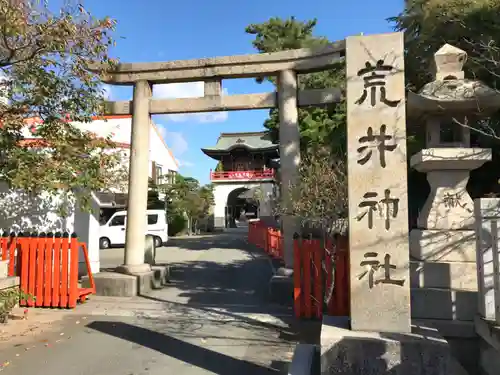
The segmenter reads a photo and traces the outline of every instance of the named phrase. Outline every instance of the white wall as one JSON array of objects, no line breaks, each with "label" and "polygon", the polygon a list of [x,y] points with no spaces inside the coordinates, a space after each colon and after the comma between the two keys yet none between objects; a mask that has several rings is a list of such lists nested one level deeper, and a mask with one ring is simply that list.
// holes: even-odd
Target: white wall
[{"label": "white wall", "polygon": [[[53,196],[46,193],[36,194],[29,194],[21,190],[10,189],[5,182],[0,182],[0,230],[17,233],[29,231],[42,232],[61,232],[76,233],[80,242],[86,242],[91,269],[93,273],[99,272],[100,265],[99,256],[99,208],[95,199],[92,200],[93,213],[84,212],[75,205],[73,197]],[[79,266],[80,274],[86,274],[86,266],[82,248],[79,254]],[[62,203],[69,216],[61,217],[59,208]]]},{"label": "white wall", "polygon": [[163,174],[167,174],[168,170],[178,172],[179,167],[176,161],[174,156],[166,145],[165,141],[161,135],[158,127],[154,123],[150,128],[150,162],[154,161],[157,164],[162,166]]},{"label": "white wall", "polygon": [[[78,236],[79,241],[87,244],[87,248],[91,271],[94,274],[100,272],[100,250],[99,246],[100,226],[99,220],[100,214],[100,209],[97,200],[93,195],[91,203],[92,211],[91,213],[81,210],[78,206],[75,208],[74,219],[74,231]],[[80,249],[79,258],[79,266],[80,274],[86,274],[86,269],[85,258],[84,258],[82,249]]]},{"label": "white wall", "polygon": [[[111,135],[111,139],[116,143],[130,145],[131,135],[131,127],[132,121],[131,117],[127,117],[113,118],[111,117],[105,120],[96,120],[90,123],[73,123],[73,125],[85,130],[93,132],[100,137],[106,137]],[[161,166],[165,174],[167,170],[178,171],[178,166],[174,157],[166,145],[156,125],[151,121],[150,130],[150,144],[149,153],[150,165],[152,161]],[[150,178],[152,174],[151,167],[149,173]],[[128,150],[125,154],[129,155]]]},{"label": "white wall", "polygon": [[68,217],[60,217],[58,207],[64,203],[64,199],[60,197],[56,197],[44,194],[33,195],[20,190],[9,189],[9,186],[4,182],[0,182],[0,228],[4,230],[17,232],[30,230],[34,230],[42,232],[49,232],[64,231],[73,232],[74,226],[74,203],[70,201],[65,204],[68,211]]}]

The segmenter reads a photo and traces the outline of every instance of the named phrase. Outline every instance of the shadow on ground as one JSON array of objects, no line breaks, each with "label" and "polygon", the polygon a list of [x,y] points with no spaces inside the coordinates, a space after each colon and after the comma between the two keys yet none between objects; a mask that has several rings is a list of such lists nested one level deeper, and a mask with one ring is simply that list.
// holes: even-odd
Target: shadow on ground
[{"label": "shadow on ground", "polygon": [[[169,264],[171,271],[170,288],[175,291],[174,299],[160,292],[141,296],[159,302],[165,302],[165,308],[171,311],[186,309],[184,313],[189,314],[188,310],[193,309],[210,313],[215,309],[227,318],[241,321],[245,325],[278,331],[281,340],[317,344],[319,339],[320,322],[306,322],[295,319],[291,308],[273,304],[269,292],[269,282],[273,274],[273,269],[267,255],[260,249],[241,241],[235,241],[234,237],[228,239],[230,249],[237,247],[248,255],[247,259],[234,261],[195,261]],[[276,318],[286,325],[286,330],[274,324],[251,318],[248,314],[265,314]],[[184,238],[179,241],[179,247],[195,247],[197,242]],[[214,239],[216,249],[221,249],[221,235]],[[183,301],[177,303],[178,298]]]},{"label": "shadow on ground", "polygon": [[[162,303],[162,308],[167,316],[177,315],[176,321],[169,322],[170,334],[183,335],[202,327],[206,319],[232,321],[231,325],[238,325],[250,331],[263,331],[260,340],[265,340],[264,336],[273,331],[281,341],[314,343],[318,341],[320,324],[316,322],[302,322],[295,320],[292,309],[273,304],[269,295],[269,281],[274,273],[270,260],[263,251],[245,242],[244,234],[227,233],[210,236],[171,238],[164,254],[168,254],[168,247],[190,250],[210,250],[197,260],[190,260],[168,263],[170,270],[170,283],[167,288],[142,295],[143,298]],[[276,319],[264,320],[253,315],[260,314]],[[282,322],[277,326],[276,321]],[[232,252],[224,249],[237,251]]]},{"label": "shadow on ground", "polygon": [[269,368],[246,360],[232,357],[173,337],[156,331],[122,322],[104,321],[96,321],[89,324],[87,327],[102,333],[116,337],[141,346],[148,348],[196,367],[201,368],[216,374],[225,375],[231,375],[235,374],[244,375],[276,374],[285,372],[286,363],[279,361],[273,362]]},{"label": "shadow on ground", "polygon": [[236,235],[235,237],[235,233],[218,233],[209,235],[195,236],[173,237],[169,238],[168,242],[166,247],[177,247],[181,249],[194,251],[207,250],[212,248],[227,249],[232,249],[239,243],[244,243],[246,232]]},{"label": "shadow on ground", "polygon": [[[201,260],[173,263],[169,264],[170,268],[170,284],[168,288],[175,289],[176,299],[181,300],[189,306],[223,307],[230,310],[244,312],[250,306],[255,313],[264,312],[268,309],[268,305],[272,303],[269,297],[269,281],[274,273],[269,261],[265,255],[258,250],[252,249],[247,244],[242,244],[243,250],[249,256],[245,259],[229,260]],[[254,310],[259,306],[263,307],[263,311]]]}]

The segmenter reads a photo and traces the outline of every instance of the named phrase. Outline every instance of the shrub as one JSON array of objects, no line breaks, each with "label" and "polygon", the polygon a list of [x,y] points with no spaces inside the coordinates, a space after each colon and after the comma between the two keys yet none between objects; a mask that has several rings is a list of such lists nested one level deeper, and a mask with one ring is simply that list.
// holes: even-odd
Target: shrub
[{"label": "shrub", "polygon": [[186,229],[187,225],[187,219],[182,215],[177,213],[172,215],[169,222],[168,233],[169,236],[174,236]]}]

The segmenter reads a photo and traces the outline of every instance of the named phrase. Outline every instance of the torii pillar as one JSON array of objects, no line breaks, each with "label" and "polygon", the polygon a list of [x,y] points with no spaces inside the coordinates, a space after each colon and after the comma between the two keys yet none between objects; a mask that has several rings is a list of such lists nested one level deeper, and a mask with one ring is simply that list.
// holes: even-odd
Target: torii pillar
[{"label": "torii pillar", "polygon": [[[290,187],[295,185],[298,180],[298,170],[300,162],[300,137],[298,119],[297,84],[297,73],[291,70],[280,71],[278,79],[278,102],[280,126],[279,130],[280,170],[282,191],[281,192],[281,198],[282,204],[289,208],[291,202]],[[288,215],[283,215],[282,220],[282,226],[284,237],[284,260],[287,269],[293,270],[293,263],[294,259],[293,248],[293,234],[298,230],[297,219]]]},{"label": "torii pillar", "polygon": [[131,129],[131,136],[128,193],[128,200],[124,264],[117,269],[117,271],[128,274],[137,274],[146,273],[151,271],[151,265],[144,263],[145,243],[145,235],[147,227],[147,201],[149,172],[149,140],[150,122],[149,101],[152,95],[152,89],[148,81],[137,81],[134,87],[133,100],[133,111]]}]

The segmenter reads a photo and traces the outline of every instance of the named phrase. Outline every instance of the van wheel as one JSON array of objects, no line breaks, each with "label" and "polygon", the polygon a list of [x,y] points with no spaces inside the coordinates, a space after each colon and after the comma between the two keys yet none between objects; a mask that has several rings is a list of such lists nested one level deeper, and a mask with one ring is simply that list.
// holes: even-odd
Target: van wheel
[{"label": "van wheel", "polygon": [[154,239],[154,243],[155,247],[161,247],[163,244],[163,242],[161,238],[155,236]]},{"label": "van wheel", "polygon": [[100,247],[102,249],[106,249],[110,248],[111,244],[109,239],[105,237],[101,237],[99,241]]}]

